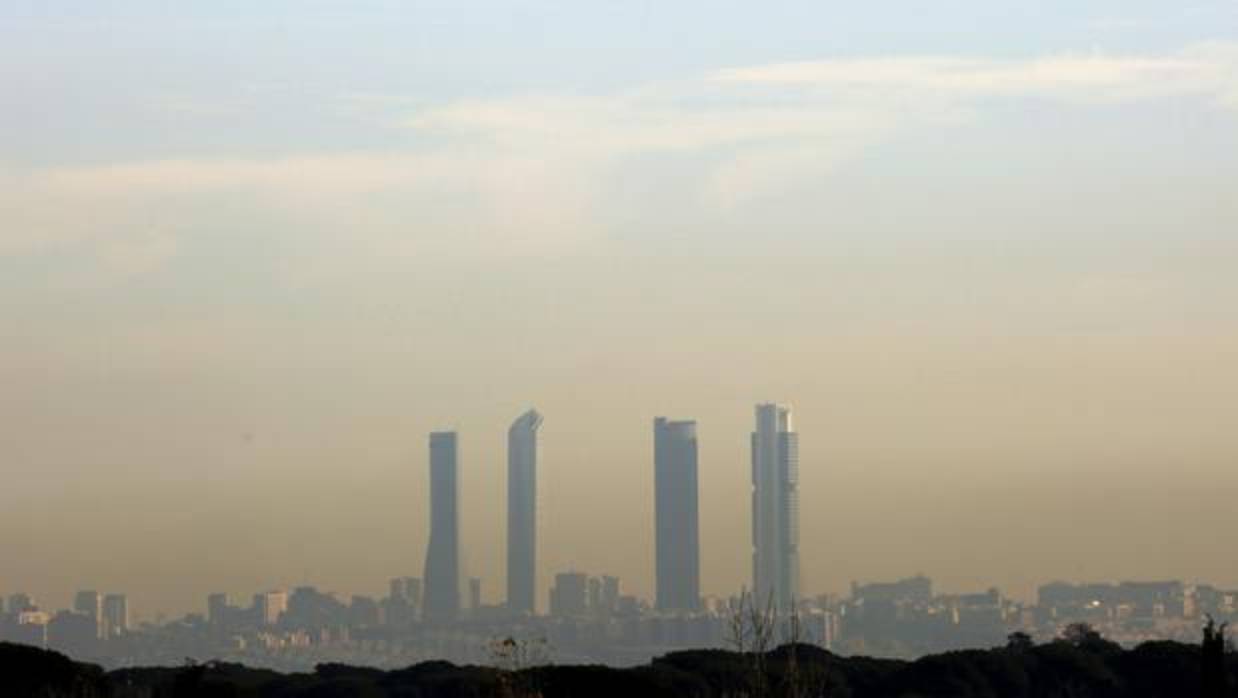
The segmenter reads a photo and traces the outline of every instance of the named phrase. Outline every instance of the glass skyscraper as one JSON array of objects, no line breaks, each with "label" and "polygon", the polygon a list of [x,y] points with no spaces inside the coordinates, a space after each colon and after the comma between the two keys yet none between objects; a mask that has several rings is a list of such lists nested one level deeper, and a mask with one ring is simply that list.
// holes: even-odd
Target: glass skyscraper
[{"label": "glass skyscraper", "polygon": [[449,622],[457,619],[460,608],[460,578],[457,439],[456,432],[436,432],[430,434],[430,534],[424,570],[424,595],[423,618],[429,622]]},{"label": "glass skyscraper", "polygon": [[752,456],[753,572],[754,601],[762,608],[771,603],[778,612],[788,611],[799,596],[798,511],[798,438],[792,427],[790,407],[774,404],[759,404],[755,408],[756,428],[751,437]]},{"label": "glass skyscraper", "polygon": [[537,431],[542,423],[542,416],[535,410],[530,409],[515,420],[508,431],[508,494],[507,529],[507,609],[514,613],[534,613],[536,588]]},{"label": "glass skyscraper", "polygon": [[672,421],[659,416],[654,420],[656,589],[656,608],[661,611],[696,611],[700,605],[698,486],[698,448],[695,421]]}]

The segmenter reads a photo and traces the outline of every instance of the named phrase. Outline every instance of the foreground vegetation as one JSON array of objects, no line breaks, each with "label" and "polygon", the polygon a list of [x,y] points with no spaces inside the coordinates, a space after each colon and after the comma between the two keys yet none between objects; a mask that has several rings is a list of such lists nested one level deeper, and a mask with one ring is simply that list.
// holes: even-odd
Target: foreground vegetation
[{"label": "foreground vegetation", "polygon": [[1224,629],[1208,625],[1201,645],[1154,641],[1126,651],[1083,626],[1072,628],[1060,640],[1035,646],[1027,636],[1016,634],[1001,648],[952,652],[909,661],[834,656],[817,647],[803,644],[785,645],[766,653],[707,650],[672,653],[641,667],[617,669],[596,666],[464,667],[432,661],[392,672],[338,665],[320,665],[314,673],[288,675],[224,663],[190,664],[181,667],[127,669],[106,673],[96,666],[77,663],[57,653],[11,644],[0,644],[0,696],[48,698],[447,698],[466,697],[525,698],[609,697],[740,698],[1014,698],[1170,697],[1233,698],[1232,686],[1238,685],[1238,655],[1226,646]]}]

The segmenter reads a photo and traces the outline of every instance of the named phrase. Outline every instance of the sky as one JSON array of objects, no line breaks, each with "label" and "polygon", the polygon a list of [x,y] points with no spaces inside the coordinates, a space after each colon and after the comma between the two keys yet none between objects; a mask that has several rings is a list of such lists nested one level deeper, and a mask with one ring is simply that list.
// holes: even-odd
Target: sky
[{"label": "sky", "polygon": [[998,587],[1023,599],[1046,581],[1175,578],[1238,587],[1230,536],[1238,489],[1238,370],[1238,1],[1205,2],[550,2],[10,0],[0,7],[0,563],[0,594],[28,590],[54,608],[80,588],[128,592],[135,615],[149,619],[203,610],[208,592],[250,593],[308,583],[344,593],[381,594],[390,576],[420,576],[427,542],[428,431],[460,430],[465,574],[482,578],[485,602],[502,601],[506,426],[530,405],[546,415],[541,433],[539,605],[554,571],[618,574],[626,591],[652,592],[652,418],[699,420],[703,593],[726,596],[750,581],[748,437],[755,402],[789,402],[800,434],[803,591],[845,593],[850,583],[927,573],[946,591]]}]

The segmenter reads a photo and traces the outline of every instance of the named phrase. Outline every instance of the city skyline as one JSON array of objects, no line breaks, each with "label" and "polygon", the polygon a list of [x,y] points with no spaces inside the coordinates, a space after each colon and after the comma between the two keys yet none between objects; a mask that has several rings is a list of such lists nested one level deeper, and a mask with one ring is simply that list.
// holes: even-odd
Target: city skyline
[{"label": "city skyline", "polygon": [[[80,590],[71,609],[54,609],[28,593],[0,595],[0,640],[60,650],[79,660],[94,661],[109,667],[163,663],[186,656],[303,672],[324,662],[355,661],[362,665],[401,668],[427,657],[467,664],[492,662],[495,637],[520,637],[544,644],[544,661],[631,665],[675,650],[729,647],[731,621],[752,611],[751,596],[707,597],[696,611],[663,611],[621,590],[621,579],[574,570],[555,573],[547,614],[535,616],[471,602],[454,623],[425,618],[420,578],[392,578],[386,597],[322,591],[311,585],[255,593],[249,606],[233,604],[227,593],[211,593],[206,600],[206,615],[196,612],[165,622],[130,624],[127,595]],[[1040,584],[1032,601],[1015,600],[996,588],[943,591],[924,575],[879,581],[852,582],[848,595],[811,595],[796,601],[796,618],[806,640],[837,654],[909,658],[956,649],[980,650],[1005,644],[1016,634],[1039,643],[1059,639],[1084,623],[1107,640],[1128,648],[1150,641],[1192,641],[1202,624],[1227,623],[1238,617],[1238,590],[1174,579],[1121,581],[1105,583],[1053,581]],[[472,579],[469,585],[475,593],[480,580]],[[785,615],[778,624],[793,622]]]},{"label": "city skyline", "polygon": [[[177,616],[224,590],[248,607],[251,594],[310,585],[382,598],[389,577],[424,579],[429,558],[446,560],[449,611],[473,604],[502,605],[510,595],[543,612],[556,574],[572,571],[623,578],[627,594],[657,597],[657,480],[649,424],[656,415],[696,422],[699,596],[720,597],[752,583],[757,566],[791,597],[792,564],[755,565],[752,523],[754,402],[779,399],[796,410],[799,591],[845,593],[850,582],[923,572],[951,590],[994,586],[1026,599],[1042,579],[1188,578],[1238,589],[1238,561],[1221,554],[1238,490],[1238,433],[1231,424],[1238,379],[1238,196],[1238,5],[1231,0],[1002,3],[956,0],[911,8],[902,3],[683,3],[226,0],[211,2],[22,0],[0,10],[0,483],[0,591],[35,589],[56,607],[73,607],[77,591],[126,592],[133,618]],[[511,422],[532,407],[547,418],[537,429],[535,508],[512,502]],[[431,498],[425,434],[458,433],[455,494]],[[533,511],[535,551],[514,551],[509,515]],[[458,523],[432,526],[431,499],[454,502]]]},{"label": "city skyline", "polygon": [[[444,523],[442,530],[446,533],[439,538],[446,541],[441,547],[447,551],[445,559],[450,560],[452,551],[457,561],[456,567],[457,592],[454,606],[458,612],[464,608],[465,586],[469,578],[465,573],[463,564],[459,561],[470,557],[467,547],[460,543],[460,532],[471,527],[452,520],[448,513],[454,509],[458,512],[460,495],[457,480],[459,476],[458,448],[459,432],[430,432],[430,450],[429,469],[430,477],[424,481],[430,485],[423,491],[416,487],[412,494],[418,500],[424,495],[424,509],[415,505],[407,512],[410,519],[421,518],[423,510],[433,529],[433,519],[440,518]],[[724,596],[743,588],[757,589],[755,577],[755,554],[751,558],[753,566],[749,571],[749,576],[741,578],[730,587],[705,577],[705,582],[709,588],[708,595],[715,597]],[[653,564],[647,580],[638,575],[624,576],[641,598],[647,598],[656,605],[657,593],[657,565]],[[766,404],[757,405],[758,425],[762,411],[771,411],[774,421],[774,433],[784,438],[798,436],[794,433],[778,432],[782,425],[790,425],[790,409],[784,405]],[[506,587],[500,583],[501,577],[486,576],[481,579],[490,580],[489,594],[483,597],[484,602],[506,604],[506,598],[503,591]],[[537,584],[537,605],[540,609],[545,602],[546,594],[552,587],[554,576],[563,570],[559,568],[550,568],[550,572],[540,576],[545,578]],[[509,426],[508,432],[509,438],[512,433],[511,427],[535,424],[534,435],[542,422],[542,414],[535,410],[528,410]],[[453,506],[443,506],[438,518],[433,511],[435,480],[433,475],[436,471],[441,474],[452,473],[455,477],[439,480],[439,491],[443,493],[442,501]],[[838,593],[846,589],[846,585],[856,578],[865,579],[880,575],[855,575],[842,584],[830,587],[814,586],[810,593]],[[289,581],[281,585],[285,589],[312,582],[310,577],[285,576]],[[751,432],[748,439],[750,468],[756,455],[757,432]],[[650,510],[651,526],[651,541],[655,541],[651,548],[656,550],[656,506],[651,506]],[[912,567],[894,568],[906,574],[909,569],[932,572],[936,575],[940,569],[929,565],[920,565]],[[150,608],[143,610],[148,619],[152,613],[176,613],[184,611],[185,607],[168,609]],[[656,476],[650,479],[649,489],[644,495],[652,502],[656,499],[657,485]],[[692,426],[691,433],[696,434],[696,420],[686,421],[664,420],[666,424]],[[725,547],[745,548],[748,544],[741,541],[727,540],[715,544]],[[427,543],[423,559],[427,569],[430,563],[432,543]],[[558,559],[572,559],[578,556],[574,552],[556,551]],[[655,419],[654,457],[651,461],[657,471],[656,437],[658,423]],[[1087,579],[1116,580],[1122,575],[1102,576],[1087,577]],[[746,507],[741,518],[747,521],[753,518],[753,510]],[[592,566],[598,569],[612,570],[623,565],[609,566],[602,564]],[[445,532],[454,531],[455,544],[454,549],[449,543],[453,538]],[[416,471],[425,466],[412,463],[411,467]],[[405,567],[411,570],[412,560],[405,560]],[[798,439],[791,438],[797,451]],[[383,565],[384,570],[390,571],[391,565]],[[444,620],[451,616],[451,612],[447,610]],[[65,605],[76,607],[76,601]],[[454,569],[449,561],[446,569]],[[1064,573],[1057,576],[1063,578],[1069,576]],[[751,507],[755,496],[747,504]],[[504,526],[501,534],[506,535],[506,530]],[[841,567],[848,567],[845,560]],[[691,442],[695,446],[696,441],[694,437]],[[426,540],[433,541],[432,535]],[[399,563],[395,561],[394,566],[398,567]],[[775,599],[779,598],[778,594],[774,594]],[[415,527],[416,521],[410,521]],[[547,569],[545,565],[540,565],[543,569]],[[568,568],[576,567],[569,564]]]}]

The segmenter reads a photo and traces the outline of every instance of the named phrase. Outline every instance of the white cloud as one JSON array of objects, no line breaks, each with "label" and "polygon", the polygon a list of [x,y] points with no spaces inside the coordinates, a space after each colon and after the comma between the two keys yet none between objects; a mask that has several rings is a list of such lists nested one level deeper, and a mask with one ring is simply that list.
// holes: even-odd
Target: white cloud
[{"label": "white cloud", "polygon": [[[384,256],[414,254],[427,249],[514,253],[588,243],[605,234],[615,181],[612,175],[633,159],[705,155],[674,185],[685,187],[681,204],[707,210],[739,207],[807,179],[826,176],[871,145],[901,130],[983,116],[982,98],[1031,96],[1075,101],[1141,99],[1197,95],[1238,108],[1238,44],[1200,44],[1163,56],[1060,55],[1021,60],[923,56],[828,60],[730,69],[687,82],[652,85],[612,94],[578,96],[548,95],[462,101],[419,110],[406,124],[425,137],[421,150],[394,154],[340,153],[273,159],[171,160],[0,173],[0,256],[76,246],[93,251],[106,267],[147,270],[175,257],[186,215],[212,215],[212,205],[265,211],[283,236],[336,240],[323,248]],[[650,178],[658,178],[658,167],[644,164]]]},{"label": "white cloud", "polygon": [[866,115],[841,104],[827,109],[812,104],[697,104],[677,98],[699,97],[704,90],[695,84],[682,93],[637,94],[599,97],[529,98],[459,104],[431,110],[409,122],[412,127],[447,134],[481,136],[499,145],[523,149],[552,147],[551,154],[567,151],[605,155],[620,155],[653,151],[682,151],[727,145],[738,145],[817,134],[825,130],[859,128],[867,123]]},{"label": "white cloud", "polygon": [[1101,53],[1060,55],[1019,60],[925,56],[844,59],[776,64],[723,70],[711,76],[715,82],[735,85],[897,91],[938,94],[955,97],[997,96],[1030,96],[1096,100],[1156,98],[1192,94],[1222,98],[1233,93],[1237,82],[1238,53],[1233,43],[1199,44],[1166,56],[1114,56]]}]

